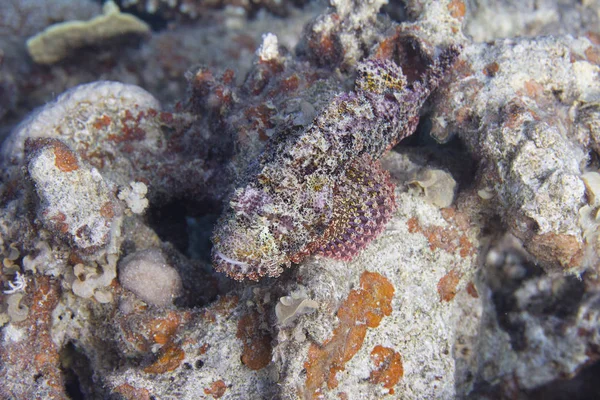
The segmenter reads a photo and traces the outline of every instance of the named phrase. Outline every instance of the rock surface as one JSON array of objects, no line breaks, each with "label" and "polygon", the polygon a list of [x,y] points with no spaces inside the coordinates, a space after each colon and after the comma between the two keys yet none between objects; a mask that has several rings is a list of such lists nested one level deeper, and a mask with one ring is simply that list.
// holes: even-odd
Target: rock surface
[{"label": "rock surface", "polygon": [[[147,38],[86,48],[54,65],[38,66],[25,54],[25,39],[54,23],[90,19],[101,11],[96,2],[55,2],[42,9],[34,0],[10,3],[0,18],[0,132],[6,136],[0,152],[0,366],[0,398],[242,399],[408,399],[587,398],[598,391],[600,291],[599,263],[600,39],[598,2],[417,0],[398,2],[346,0],[317,1],[203,2],[119,1],[120,8],[146,20],[152,30]],[[328,251],[315,252],[315,242],[289,256],[290,267],[256,281],[234,282],[211,266],[211,233],[224,209],[252,228],[254,245],[285,236],[286,221],[278,211],[316,209],[352,215],[354,202],[378,201],[383,186],[396,207],[386,207],[380,228],[364,233],[360,217],[336,248],[327,241],[341,228],[324,217],[303,220]],[[334,159],[348,159],[343,149],[365,146],[387,151],[357,183],[386,178],[377,186],[344,186]],[[432,66],[447,49],[459,49],[458,59],[441,75],[437,89],[423,84]],[[300,185],[272,161],[283,156],[298,181],[322,168],[323,178]],[[397,145],[378,140],[402,124],[417,130]],[[397,121],[398,89],[406,87],[401,103],[414,109],[407,121]],[[309,131],[326,132],[319,138],[282,156],[287,145],[306,139]],[[256,246],[228,262],[251,261],[267,247]],[[289,197],[269,209],[272,187]],[[361,134],[335,136],[340,121]],[[335,139],[350,141],[328,153],[323,146]],[[258,165],[269,166],[269,174],[256,174]],[[320,165],[309,165],[319,147]],[[373,96],[369,101],[351,103],[359,96]],[[329,210],[326,195],[338,196]],[[18,16],[29,13],[31,17],[19,24]],[[354,245],[361,252],[343,252]]]}]

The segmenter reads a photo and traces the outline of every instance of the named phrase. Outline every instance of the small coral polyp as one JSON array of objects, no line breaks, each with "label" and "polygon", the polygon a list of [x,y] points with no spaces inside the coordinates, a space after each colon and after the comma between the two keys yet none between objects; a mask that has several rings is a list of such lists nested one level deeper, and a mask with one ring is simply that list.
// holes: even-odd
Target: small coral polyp
[{"label": "small coral polyp", "polygon": [[266,275],[276,277],[293,262],[297,263],[313,253],[342,260],[350,260],[363,249],[383,230],[395,209],[394,187],[387,172],[383,170],[378,160],[388,150],[416,129],[421,107],[459,53],[455,47],[442,52],[439,60],[430,62],[420,80],[409,83],[401,68],[389,59],[368,59],[357,66],[358,76],[354,91],[337,96],[300,135],[275,135],[259,160],[250,167],[246,184],[233,193],[213,234],[213,266],[236,280],[250,279],[257,280]]}]

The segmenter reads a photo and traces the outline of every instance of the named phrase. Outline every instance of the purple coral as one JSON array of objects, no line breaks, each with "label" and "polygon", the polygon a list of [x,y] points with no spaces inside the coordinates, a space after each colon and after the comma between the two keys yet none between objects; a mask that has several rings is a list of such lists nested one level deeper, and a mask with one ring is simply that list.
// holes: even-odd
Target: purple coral
[{"label": "purple coral", "polygon": [[314,252],[343,259],[349,259],[368,244],[383,229],[395,207],[393,186],[377,161],[386,150],[414,132],[418,123],[420,108],[458,54],[457,48],[448,48],[437,61],[429,63],[419,81],[408,82],[400,67],[391,60],[369,59],[359,64],[355,91],[337,96],[301,134],[275,136],[257,163],[252,165],[246,186],[237,190],[230,201],[213,234],[213,263],[216,269],[238,280],[248,279],[257,280],[265,275],[278,276],[284,268]]}]

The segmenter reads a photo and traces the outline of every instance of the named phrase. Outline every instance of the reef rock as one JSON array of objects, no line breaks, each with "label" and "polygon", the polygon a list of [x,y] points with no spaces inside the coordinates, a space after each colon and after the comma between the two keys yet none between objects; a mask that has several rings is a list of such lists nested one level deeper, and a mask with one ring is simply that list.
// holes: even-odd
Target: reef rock
[{"label": "reef rock", "polygon": [[329,3],[297,1],[272,2],[126,0],[119,5],[150,25],[147,41],[89,46],[53,65],[37,65],[26,55],[25,39],[57,22],[89,19],[100,12],[97,2],[80,0],[67,12],[63,0],[38,8],[35,1],[10,1],[0,19],[0,51],[0,133],[8,134],[0,150],[0,398],[237,399],[317,399],[588,398],[597,393],[600,235],[600,114],[598,2],[418,0],[402,2],[333,0]]}]

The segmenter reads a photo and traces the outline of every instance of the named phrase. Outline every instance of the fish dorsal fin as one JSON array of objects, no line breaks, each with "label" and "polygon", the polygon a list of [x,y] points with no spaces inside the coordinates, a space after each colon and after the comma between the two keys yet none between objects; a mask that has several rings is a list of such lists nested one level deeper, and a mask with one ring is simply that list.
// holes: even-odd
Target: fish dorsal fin
[{"label": "fish dorsal fin", "polygon": [[334,194],[333,218],[322,239],[315,243],[315,253],[320,255],[345,261],[349,261],[363,249],[384,229],[386,224],[390,219],[396,207],[394,185],[391,181],[389,173],[383,169],[378,161],[374,161],[370,156],[365,154],[353,162],[344,172],[336,183]]}]

